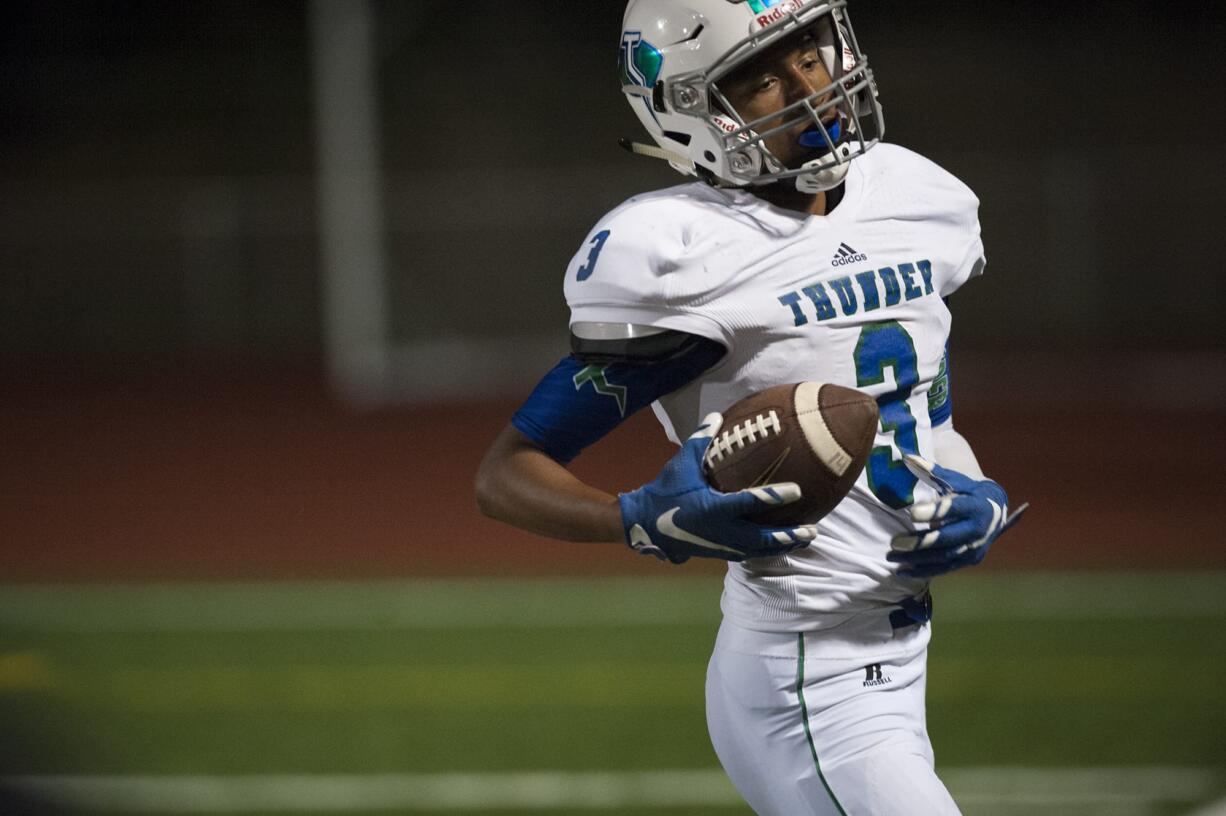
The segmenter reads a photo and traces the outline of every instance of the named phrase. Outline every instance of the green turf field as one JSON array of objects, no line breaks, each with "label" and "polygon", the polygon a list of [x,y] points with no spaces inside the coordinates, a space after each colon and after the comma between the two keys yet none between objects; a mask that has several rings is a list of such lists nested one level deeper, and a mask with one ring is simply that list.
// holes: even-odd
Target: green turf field
[{"label": "green turf field", "polygon": [[[650,814],[747,813],[723,778],[705,734],[701,697],[705,664],[718,620],[718,578],[652,581],[606,580],[98,587],[9,587],[0,589],[0,766],[11,787],[53,794],[74,813],[87,805],[112,812],[565,813]],[[996,574],[945,579],[936,585],[936,627],[930,660],[929,717],[939,767],[967,814],[1207,814],[1226,812],[1226,574]]]}]

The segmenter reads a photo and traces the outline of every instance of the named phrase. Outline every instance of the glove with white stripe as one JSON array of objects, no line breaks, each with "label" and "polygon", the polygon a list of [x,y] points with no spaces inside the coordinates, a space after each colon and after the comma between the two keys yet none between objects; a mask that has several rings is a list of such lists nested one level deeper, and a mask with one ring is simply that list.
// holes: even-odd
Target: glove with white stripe
[{"label": "glove with white stripe", "polygon": [[751,488],[731,493],[722,493],[709,486],[703,472],[703,458],[711,440],[723,422],[722,414],[712,412],[665,466],[655,480],[636,490],[618,495],[623,525],[629,546],[641,554],[649,554],[676,564],[682,563],[692,556],[738,561],[754,557],[779,555],[809,544],[816,537],[817,525],[791,527],[765,527],[744,518],[764,508],[795,502],[802,495],[799,486],[790,482]]},{"label": "glove with white stripe", "polygon": [[995,540],[1017,522],[1029,505],[1024,504],[1010,515],[1007,495],[1001,486],[992,480],[976,480],[964,474],[940,466],[914,455],[905,455],[905,463],[913,474],[937,490],[939,496],[936,501],[913,504],[910,511],[913,522],[928,524],[930,529],[894,538],[887,559],[904,566],[898,574],[909,577],[932,577],[980,563]]}]

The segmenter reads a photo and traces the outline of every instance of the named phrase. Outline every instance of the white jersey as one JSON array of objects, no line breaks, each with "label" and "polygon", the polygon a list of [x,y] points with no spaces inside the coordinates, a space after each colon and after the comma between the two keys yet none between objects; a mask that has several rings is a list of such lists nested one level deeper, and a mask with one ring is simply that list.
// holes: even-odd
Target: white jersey
[{"label": "white jersey", "polygon": [[711,338],[728,348],[723,361],[688,385],[664,397],[653,406],[673,442],[686,437],[709,411],[721,411],[749,394],[784,382],[819,381],[857,388],[877,397],[882,416],[872,458],[847,498],[820,521],[817,541],[788,555],[729,564],[722,604],[725,616],[741,627],[771,631],[796,631],[829,628],[860,612],[889,606],[924,591],[926,580],[901,578],[886,557],[893,537],[913,530],[906,507],[931,497],[931,489],[914,480],[901,461],[906,451],[934,459],[929,397],[944,388],[944,361],[951,317],[943,300],[984,266],[975,196],[964,184],[928,160],[897,146],[882,144],[851,163],[842,200],[829,216],[815,217],[780,209],[744,191],[719,190],[697,182],[635,197],[603,217],[569,267],[564,290],[575,322],[631,323],[685,331]]}]

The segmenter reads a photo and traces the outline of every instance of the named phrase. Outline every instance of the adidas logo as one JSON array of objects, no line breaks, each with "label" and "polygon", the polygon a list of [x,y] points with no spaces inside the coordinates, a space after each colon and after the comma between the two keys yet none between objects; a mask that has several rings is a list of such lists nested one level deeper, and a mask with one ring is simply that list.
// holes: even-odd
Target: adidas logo
[{"label": "adidas logo", "polygon": [[845,243],[841,243],[831,262],[833,266],[841,266],[868,260],[865,254],[859,253]]}]

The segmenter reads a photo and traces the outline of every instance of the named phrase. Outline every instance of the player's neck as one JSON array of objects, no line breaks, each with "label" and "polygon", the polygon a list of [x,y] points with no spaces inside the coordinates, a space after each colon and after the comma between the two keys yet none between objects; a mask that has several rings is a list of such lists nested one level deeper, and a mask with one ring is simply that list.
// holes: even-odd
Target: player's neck
[{"label": "player's neck", "polygon": [[838,204],[842,197],[841,187],[831,191],[829,196],[825,191],[815,194],[803,193],[790,184],[777,183],[771,185],[757,188],[753,191],[756,196],[777,207],[808,215],[825,216]]}]

